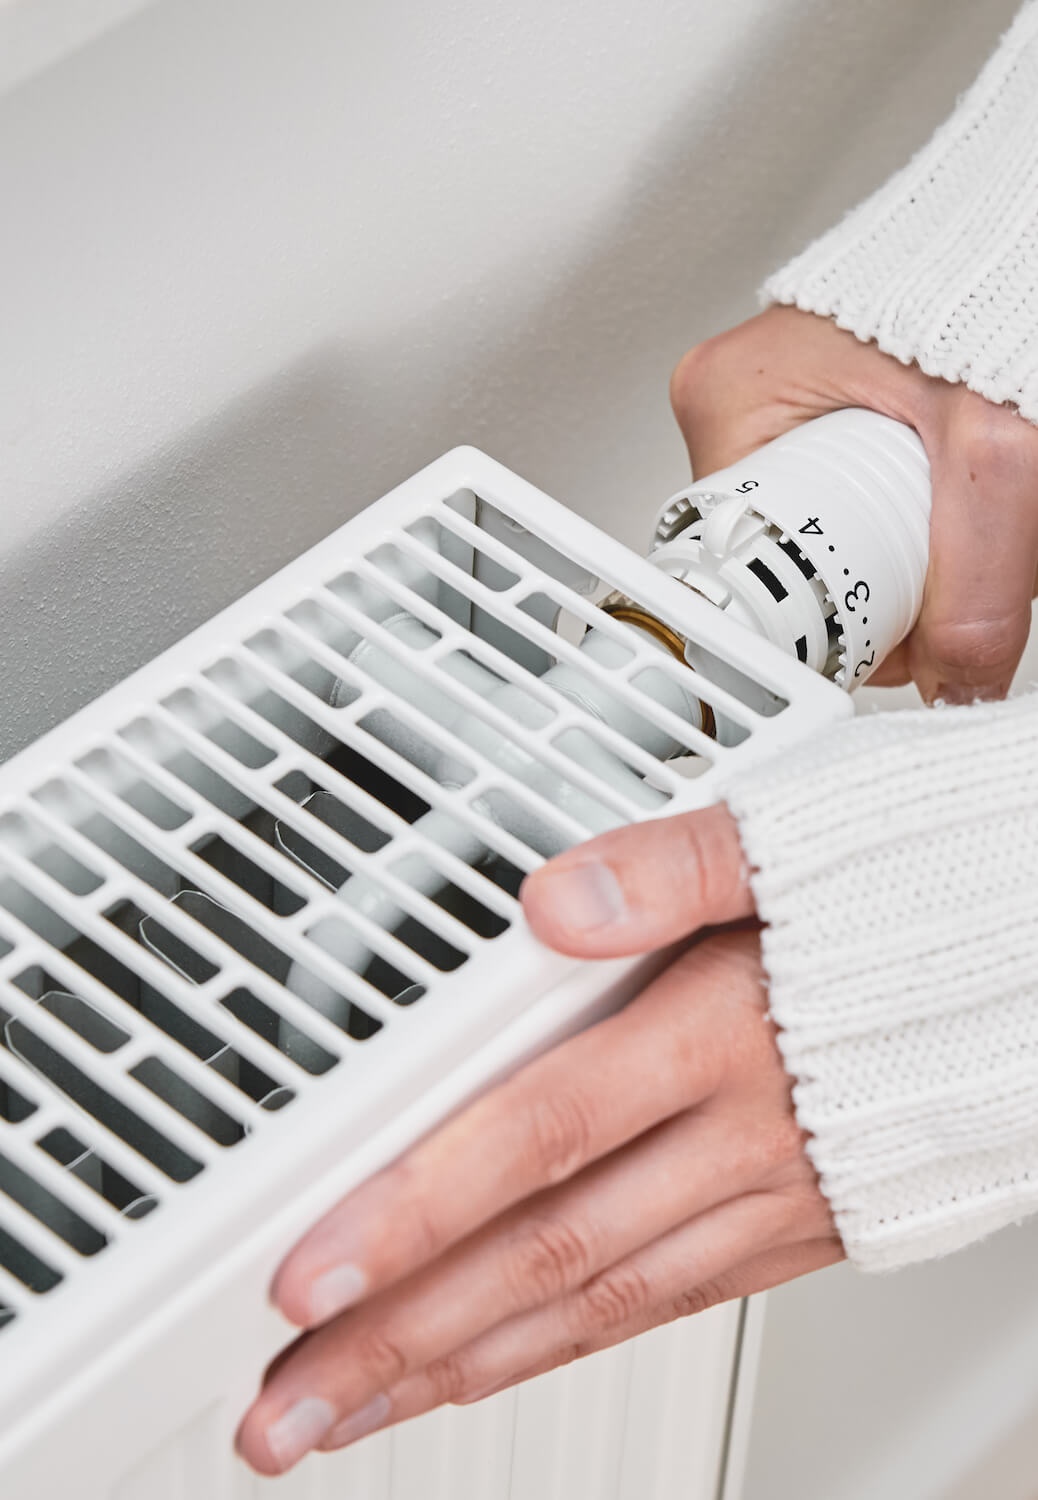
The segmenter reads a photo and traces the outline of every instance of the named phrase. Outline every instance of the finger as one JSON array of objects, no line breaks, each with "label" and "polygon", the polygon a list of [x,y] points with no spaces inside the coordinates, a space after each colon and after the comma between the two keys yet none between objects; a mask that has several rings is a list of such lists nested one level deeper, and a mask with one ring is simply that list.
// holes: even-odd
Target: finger
[{"label": "finger", "polygon": [[869,677],[868,687],[902,687],[912,681],[912,675],[907,642],[903,642],[894,648]]},{"label": "finger", "polygon": [[673,374],[670,387],[671,406],[687,448],[691,473],[696,481],[736,463],[767,443],[820,412],[788,404],[779,397],[779,382],[773,378],[758,381],[752,387],[738,380],[734,365],[735,349],[718,350],[712,340],[687,354]]},{"label": "finger", "polygon": [[921,614],[908,642],[913,673],[925,699],[960,703],[1005,696],[1027,640],[1038,555],[1038,432],[1016,414],[965,390],[949,405],[938,429],[924,432],[932,460],[933,492],[929,567]]},{"label": "finger", "polygon": [[866,406],[917,427],[945,384],[861,341],[829,319],[793,307],[773,306],[752,319],[697,346],[679,363],[671,382],[671,403],[687,446],[694,475],[699,478],[722,469],[785,432],[823,413],[850,406]]},{"label": "finger", "polygon": [[754,1189],[781,1168],[813,1183],[813,1175],[802,1154],[802,1136],[792,1116],[788,1081],[772,1041],[748,1108],[737,1092],[671,1120],[558,1188],[534,1196],[409,1279],[298,1342],[274,1371],[241,1428],[240,1451],[262,1472],[282,1472],[312,1443],[312,1434],[298,1434],[298,1413],[319,1410],[327,1417],[359,1410],[407,1373],[435,1363],[504,1319],[551,1302],[678,1223],[735,1194]]},{"label": "finger", "polygon": [[843,1260],[846,1255],[837,1236],[825,1236],[778,1247],[756,1256],[706,1285],[694,1286],[625,1324],[613,1328],[603,1334],[556,1348],[533,1366],[490,1387],[474,1388],[473,1392],[457,1399],[457,1404],[468,1404],[588,1355],[604,1350],[681,1317],[692,1316],[728,1301],[754,1295]]},{"label": "finger", "polygon": [[720,806],[614,830],[560,855],[526,878],[520,891],[524,912],[534,934],[557,951],[587,958],[603,958],[647,952],[679,940],[703,926],[723,924],[750,915],[754,909],[747,868],[734,819],[725,806]]},{"label": "finger", "polygon": [[[757,1079],[749,1112],[737,1091],[719,1094],[717,1108],[683,1114],[555,1190],[537,1195],[382,1296],[324,1326],[297,1347],[268,1384],[241,1425],[240,1450],[260,1472],[283,1472],[316,1440],[310,1429],[299,1430],[299,1413],[319,1411],[329,1423],[334,1414],[356,1411],[410,1371],[431,1363],[506,1317],[548,1301],[705,1205],[756,1182],[781,1160],[810,1175],[789,1099],[790,1086],[760,1004],[759,968],[741,976],[752,992],[742,1025],[751,1033],[736,1049]],[[722,957],[757,945],[734,939],[711,943],[729,1010],[740,1011],[734,970]],[[656,989],[675,988],[688,1003],[679,965]]]},{"label": "finger", "polygon": [[[734,1265],[690,1283],[691,1268],[687,1263],[678,1269],[677,1290],[661,1290],[658,1299],[651,1294],[629,1317],[623,1310],[640,1273],[613,1266],[598,1293],[592,1292],[593,1310],[581,1314],[578,1298],[550,1306],[542,1315],[509,1320],[481,1338],[401,1381],[377,1405],[379,1427],[389,1426],[448,1403],[469,1404],[585,1356],[616,1345],[660,1325],[769,1288],[844,1258],[841,1244],[830,1232],[814,1238],[800,1238],[771,1246]],[[368,1411],[351,1414],[332,1428],[320,1446],[327,1451],[344,1446],[371,1431]],[[618,1283],[625,1289],[617,1296]]]},{"label": "finger", "polygon": [[478,1392],[477,1376],[485,1390],[499,1374],[528,1369],[567,1344],[582,1353],[653,1325],[662,1304],[681,1302],[672,1315],[697,1313],[739,1294],[732,1275],[746,1261],[806,1239],[833,1235],[826,1201],[813,1188],[811,1193],[754,1192],[737,1196],[703,1213],[594,1276],[573,1293],[550,1305],[501,1323],[482,1337],[474,1351],[479,1367],[456,1358],[452,1374],[459,1388]]},{"label": "finger", "polygon": [[282,1472],[306,1451],[291,1446],[298,1437],[297,1413],[319,1409],[329,1416],[366,1411],[375,1398],[411,1371],[439,1367],[451,1353],[502,1321],[556,1299],[695,1212],[759,1180],[761,1168],[757,1143],[733,1140],[730,1111],[706,1122],[689,1112],[586,1171],[573,1182],[529,1200],[399,1286],[297,1342],[271,1374],[240,1430],[240,1451],[263,1472]]},{"label": "finger", "polygon": [[783,433],[840,402],[803,386],[803,373],[810,361],[808,349],[792,360],[789,349],[824,341],[831,360],[833,340],[828,325],[796,310],[774,307],[692,348],[675,369],[670,384],[671,405],[688,450],[692,473],[698,478],[726,467]]},{"label": "finger", "polygon": [[725,1068],[725,1047],[740,1013],[732,998],[741,994],[759,1013],[762,984],[757,943],[745,936],[705,944],[683,956],[626,1009],[548,1053],[473,1104],[340,1203],[301,1241],[277,1271],[273,1299],[288,1318],[302,1327],[318,1325],[346,1307],[412,1273],[505,1209],[547,1186],[560,1181],[712,1093]]}]

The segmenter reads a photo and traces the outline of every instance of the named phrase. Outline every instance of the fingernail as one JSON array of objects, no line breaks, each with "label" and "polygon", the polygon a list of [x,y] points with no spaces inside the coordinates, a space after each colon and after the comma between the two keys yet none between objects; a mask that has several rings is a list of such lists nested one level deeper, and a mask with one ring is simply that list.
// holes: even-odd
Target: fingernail
[{"label": "fingernail", "polygon": [[309,1297],[310,1318],[313,1323],[323,1323],[341,1311],[359,1301],[366,1293],[368,1286],[368,1276],[359,1266],[349,1263],[344,1263],[321,1274],[311,1285]]},{"label": "fingernail", "polygon": [[385,1393],[380,1393],[364,1406],[353,1413],[334,1428],[325,1440],[325,1446],[338,1448],[357,1441],[380,1427],[389,1415],[391,1404],[389,1397]]},{"label": "fingernail", "polygon": [[335,1419],[335,1409],[324,1399],[307,1396],[291,1407],[266,1430],[266,1442],[271,1454],[281,1470],[289,1468],[315,1447],[326,1435]]},{"label": "fingernail", "polygon": [[621,885],[612,869],[607,865],[590,861],[546,874],[542,880],[556,920],[570,930],[588,932],[617,922],[626,915],[626,906]]},{"label": "fingernail", "polygon": [[979,702],[997,701],[1005,696],[1004,691],[996,684],[975,684],[954,682],[939,682],[934,697],[934,703],[942,703],[948,706],[963,706]]}]

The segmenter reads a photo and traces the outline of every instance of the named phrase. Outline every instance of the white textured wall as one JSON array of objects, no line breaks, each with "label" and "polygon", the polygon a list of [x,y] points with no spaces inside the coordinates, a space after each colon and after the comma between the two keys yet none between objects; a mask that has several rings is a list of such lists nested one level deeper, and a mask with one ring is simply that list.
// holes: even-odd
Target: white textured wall
[{"label": "white textured wall", "polygon": [[[0,755],[17,747],[429,458],[461,439],[473,441],[634,539],[653,504],[684,475],[664,396],[669,369],[690,342],[749,310],[760,274],[900,159],[943,111],[1011,5],[954,0],[798,0],[587,0],[587,4],[304,0],[168,0],[151,6],[0,98],[0,650]],[[56,0],[7,0],[8,18],[63,12]],[[81,17],[111,20],[115,0],[81,0]]]},{"label": "white textured wall", "polygon": [[[473,441],[634,542],[657,501],[685,477],[665,401],[668,371],[689,343],[749,312],[762,273],[897,165],[947,109],[1016,5],[1009,0],[584,0],[580,4],[380,0],[4,0],[0,7],[0,350],[0,757],[17,748],[423,462],[459,440]],[[938,1270],[866,1285],[841,1271],[775,1295],[747,1500],[961,1500],[918,1479],[941,1474],[943,1402],[977,1450],[995,1432],[989,1414],[1020,1388],[1014,1328],[1038,1316],[1019,1235]]]},{"label": "white textured wall", "polygon": [[0,0],[0,92],[6,91],[61,61],[154,0]]}]

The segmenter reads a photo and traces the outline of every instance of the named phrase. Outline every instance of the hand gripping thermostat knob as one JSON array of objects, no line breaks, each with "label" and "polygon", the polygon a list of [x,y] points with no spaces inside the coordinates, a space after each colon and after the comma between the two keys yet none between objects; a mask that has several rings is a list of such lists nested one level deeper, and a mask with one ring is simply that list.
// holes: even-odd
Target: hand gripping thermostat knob
[{"label": "hand gripping thermostat knob", "polygon": [[921,604],[928,550],[931,475],[923,444],[912,428],[874,412],[851,408],[812,420],[672,497],[658,515],[652,560],[756,631],[848,688],[858,686],[911,628]]}]

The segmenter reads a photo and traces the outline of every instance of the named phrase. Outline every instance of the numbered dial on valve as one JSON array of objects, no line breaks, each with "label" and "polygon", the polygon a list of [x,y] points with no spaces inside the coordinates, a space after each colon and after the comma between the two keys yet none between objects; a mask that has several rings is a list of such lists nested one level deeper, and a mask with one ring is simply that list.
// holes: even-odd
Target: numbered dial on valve
[{"label": "numbered dial on valve", "polygon": [[[703,491],[678,495],[661,514],[653,562],[815,670],[844,686],[855,685],[874,663],[873,642],[868,633],[871,586],[867,578],[852,577],[849,564],[817,565],[811,554],[824,547],[826,557],[836,558],[836,544],[828,542],[821,517],[806,513],[795,534],[782,529],[752,506],[754,483],[748,480],[745,492]],[[856,618],[862,631],[862,657],[849,661],[847,617]]]},{"label": "numbered dial on valve", "polygon": [[921,604],[927,559],[931,495],[929,466],[921,440],[911,428],[875,412],[848,408],[817,418],[775,439],[741,461],[676,494],[659,512],[652,560],[757,633],[845,687],[858,686],[911,628]]}]

